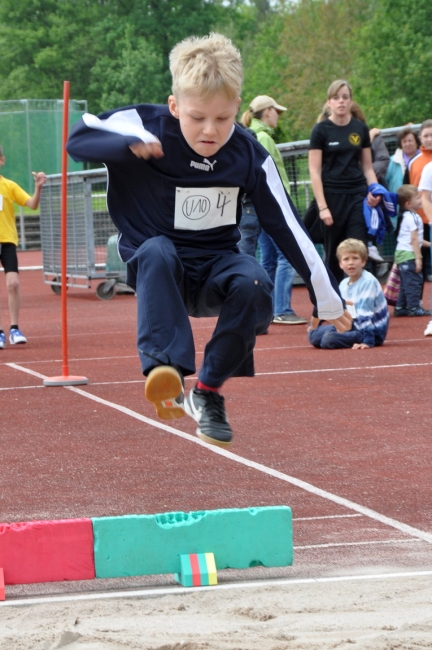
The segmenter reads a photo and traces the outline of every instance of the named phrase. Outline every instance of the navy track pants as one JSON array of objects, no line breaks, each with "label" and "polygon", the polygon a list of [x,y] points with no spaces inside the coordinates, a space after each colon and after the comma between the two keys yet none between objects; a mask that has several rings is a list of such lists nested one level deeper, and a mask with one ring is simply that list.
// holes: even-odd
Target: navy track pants
[{"label": "navy track pants", "polygon": [[195,374],[195,348],[189,317],[219,316],[215,330],[205,348],[203,363],[199,373],[199,380],[210,387],[219,388],[230,376],[254,376],[253,352],[256,336],[267,328],[272,319],[272,284],[267,274],[254,257],[234,252],[215,253],[193,257],[180,257],[173,243],[166,236],[156,236],[143,243],[128,262],[128,281],[136,290],[138,306],[137,343],[143,374],[147,375],[155,365],[165,364],[177,366],[186,375]]}]

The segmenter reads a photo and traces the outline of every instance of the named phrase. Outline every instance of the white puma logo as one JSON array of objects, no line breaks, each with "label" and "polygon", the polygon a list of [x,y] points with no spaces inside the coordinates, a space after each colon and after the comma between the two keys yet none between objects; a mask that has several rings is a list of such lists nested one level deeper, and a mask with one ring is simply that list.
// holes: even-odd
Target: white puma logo
[{"label": "white puma logo", "polygon": [[217,163],[217,160],[215,160],[212,164],[206,157],[205,159],[204,157],[203,162],[208,164],[211,168],[213,172],[213,166]]},{"label": "white puma logo", "polygon": [[216,159],[212,164],[208,159],[204,158],[203,163],[200,163],[193,161],[190,162],[190,166],[204,171],[210,171],[210,168],[213,172],[213,166],[217,163]]}]

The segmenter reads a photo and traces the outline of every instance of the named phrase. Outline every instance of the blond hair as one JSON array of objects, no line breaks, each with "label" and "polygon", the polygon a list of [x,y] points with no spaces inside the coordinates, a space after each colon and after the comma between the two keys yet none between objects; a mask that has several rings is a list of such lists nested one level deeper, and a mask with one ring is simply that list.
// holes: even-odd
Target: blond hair
[{"label": "blond hair", "polygon": [[240,52],[233,44],[231,40],[218,33],[211,33],[206,37],[189,37],[178,43],[172,50],[169,57],[170,67],[172,78],[172,92],[177,99],[181,96],[197,96],[208,98],[219,92],[223,93],[229,101],[236,99],[240,96],[243,77],[243,72]]},{"label": "blond hair", "polygon": [[398,202],[399,206],[403,209],[405,207],[406,203],[411,201],[419,192],[417,186],[410,184],[404,184],[399,187],[397,191],[398,197]]},{"label": "blond hair", "polygon": [[341,242],[338,246],[336,252],[337,257],[340,262],[342,257],[342,256],[348,253],[353,253],[359,255],[363,261],[366,261],[368,257],[368,252],[365,244],[361,240],[350,238]]},{"label": "blond hair", "polygon": [[327,93],[327,99],[330,99],[336,95],[344,85],[347,87],[349,91],[350,97],[352,100],[352,88],[350,84],[345,80],[341,79],[333,81],[328,88]]}]

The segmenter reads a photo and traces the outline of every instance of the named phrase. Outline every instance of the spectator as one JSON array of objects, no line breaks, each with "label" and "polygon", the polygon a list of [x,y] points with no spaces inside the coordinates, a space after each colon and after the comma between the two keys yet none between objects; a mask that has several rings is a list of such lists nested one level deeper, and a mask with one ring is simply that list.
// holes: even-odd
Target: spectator
[{"label": "spectator", "polygon": [[[309,166],[311,181],[314,194],[314,200],[308,210],[318,211],[323,224],[323,239],[326,263],[339,281],[343,279],[343,272],[338,263],[336,249],[340,242],[347,238],[359,239],[367,245],[368,236],[363,214],[363,200],[366,196],[368,203],[372,208],[379,204],[380,198],[374,198],[368,190],[368,185],[378,182],[372,164],[371,143],[368,129],[365,123],[351,116],[352,98],[352,89],[346,80],[336,80],[330,86],[327,93],[327,104],[331,112],[330,116],[314,126],[310,139]],[[305,214],[305,224],[309,220]]]},{"label": "spectator", "polygon": [[[404,180],[404,184],[411,184],[419,187],[423,168],[430,162],[432,162],[432,119],[427,119],[421,124],[419,136],[421,144],[420,149],[420,153],[411,159],[405,172]],[[423,270],[423,277],[425,281],[432,281],[432,272],[429,247],[424,244],[422,248]],[[428,224],[428,220],[424,211],[421,206],[418,210],[418,212],[424,224]],[[429,242],[430,238],[429,228],[424,228],[424,242]]]},{"label": "spectator", "polygon": [[[8,303],[10,319],[9,341],[10,345],[27,343],[27,339],[19,329],[19,317],[21,301],[17,254],[18,236],[13,203],[33,209],[38,208],[42,187],[46,181],[46,176],[44,172],[32,172],[35,182],[35,190],[33,196],[24,191],[18,184],[0,175],[0,260],[4,269],[8,296]],[[6,345],[6,335],[0,325],[0,349],[4,349]],[[1,144],[0,147],[0,169],[5,164],[6,160]]]},{"label": "spectator", "polygon": [[[389,153],[380,132],[379,128],[371,128],[369,132],[371,143],[372,165],[376,175],[379,184],[386,188],[385,176],[388,166],[390,158]],[[368,245],[368,257],[374,261],[383,264],[384,260],[378,251],[376,239],[369,234]],[[351,113],[353,117],[360,120],[366,124],[366,119],[362,110],[358,104],[353,101],[351,108]]]},{"label": "spectator", "polygon": [[404,175],[409,162],[412,158],[420,152],[419,148],[421,143],[418,135],[412,130],[409,125],[399,132],[397,137],[398,147],[390,160],[386,175],[386,181],[389,191],[396,192],[403,183]]},{"label": "spectator", "polygon": [[[286,324],[306,324],[307,320],[295,314],[291,306],[292,287],[295,275],[295,270],[275,244],[273,239],[262,229],[259,238],[261,263],[274,284],[273,301],[274,316],[273,323]],[[243,125],[255,131],[258,140],[271,155],[275,162],[285,188],[288,194],[290,190],[289,183],[282,157],[272,137],[273,131],[277,125],[280,114],[288,109],[277,104],[273,98],[265,95],[254,97],[249,108],[242,116],[241,121]],[[254,216],[248,207],[247,219],[241,219],[248,227],[247,242],[251,240],[251,232],[250,223]],[[239,249],[249,252],[247,243],[242,246],[240,241]],[[259,227],[257,219],[255,229]],[[242,228],[242,221],[239,227]]]},{"label": "spectator", "polygon": [[[424,316],[431,315],[431,312],[424,309],[421,303],[423,285],[421,248],[423,244],[423,222],[418,212],[422,202],[421,195],[415,185],[404,184],[398,190],[400,213],[396,230],[397,242],[394,260],[398,267],[400,278],[400,289],[393,316]],[[425,241],[425,246],[430,248],[430,243]]]},{"label": "spectator", "polygon": [[[258,238],[261,232],[261,228],[255,209],[251,200],[246,194],[242,199],[242,214],[239,226],[241,233],[241,239],[238,244],[240,252],[256,257]],[[247,127],[241,122],[237,121],[236,123],[243,128],[257,140],[257,135],[255,131],[249,127]]]},{"label": "spectator", "polygon": [[337,255],[341,268],[347,276],[340,284],[340,291],[353,318],[351,330],[340,334],[334,326],[322,324],[318,319],[312,318],[311,325],[308,331],[308,337],[311,344],[315,347],[325,349],[338,349],[342,348],[365,349],[383,345],[388,330],[389,316],[387,303],[378,280],[370,273],[364,269],[367,259],[367,248],[363,242],[353,239],[347,239],[338,246]]}]

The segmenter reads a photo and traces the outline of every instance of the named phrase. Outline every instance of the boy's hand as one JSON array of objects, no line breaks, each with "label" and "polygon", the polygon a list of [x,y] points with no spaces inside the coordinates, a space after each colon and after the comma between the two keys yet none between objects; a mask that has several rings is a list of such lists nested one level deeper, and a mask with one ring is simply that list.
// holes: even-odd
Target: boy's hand
[{"label": "boy's hand", "polygon": [[36,173],[37,172],[32,172],[33,178],[34,176],[35,184],[36,188],[40,188],[46,183],[47,179],[46,175],[44,172],[40,172]]},{"label": "boy's hand", "polygon": [[141,158],[148,159],[152,157],[156,158],[160,158],[164,156],[164,155],[160,142],[145,143],[141,141],[132,144],[129,147],[136,157]]},{"label": "boy's hand", "polygon": [[375,207],[379,204],[381,200],[381,196],[379,196],[375,197],[370,191],[367,196],[367,204],[371,207]]},{"label": "boy's hand", "polygon": [[421,272],[422,268],[422,258],[416,258],[415,260],[415,264],[416,272],[419,273]]},{"label": "boy's hand", "polygon": [[371,347],[364,343],[355,343],[354,345],[353,343],[352,349],[358,350],[361,349],[368,349]]},{"label": "boy's hand", "polygon": [[334,326],[338,332],[343,333],[343,332],[351,330],[352,326],[352,316],[346,309],[342,316],[336,319],[332,320],[328,319],[328,322]]}]

